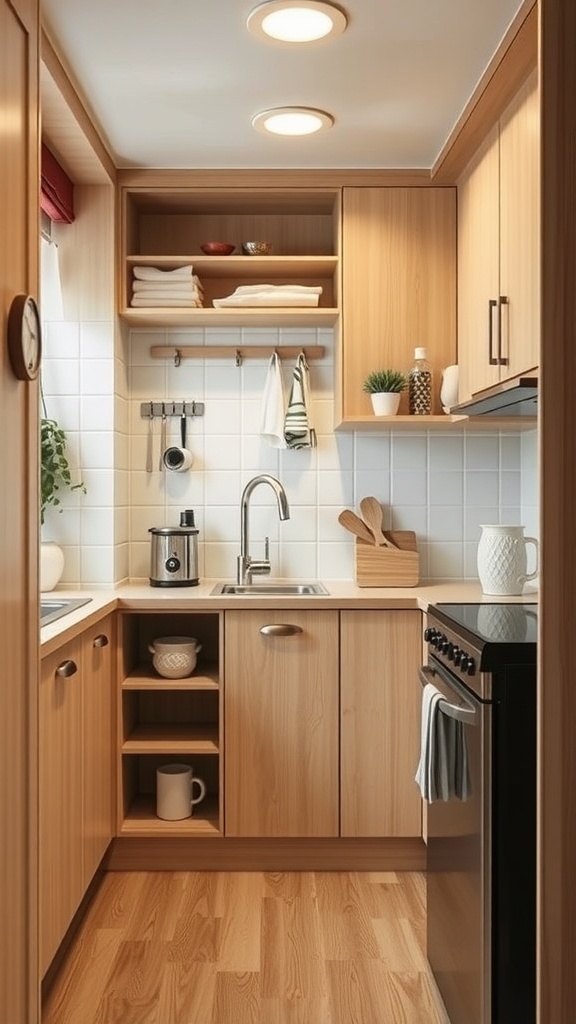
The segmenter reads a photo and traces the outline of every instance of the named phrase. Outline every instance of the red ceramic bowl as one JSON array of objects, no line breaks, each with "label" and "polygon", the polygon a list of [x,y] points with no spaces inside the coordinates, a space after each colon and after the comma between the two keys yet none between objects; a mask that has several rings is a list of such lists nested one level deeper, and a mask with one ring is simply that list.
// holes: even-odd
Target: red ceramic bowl
[{"label": "red ceramic bowl", "polygon": [[235,245],[229,243],[217,241],[202,243],[200,247],[203,253],[207,255],[213,255],[224,256],[232,254],[235,248]]}]

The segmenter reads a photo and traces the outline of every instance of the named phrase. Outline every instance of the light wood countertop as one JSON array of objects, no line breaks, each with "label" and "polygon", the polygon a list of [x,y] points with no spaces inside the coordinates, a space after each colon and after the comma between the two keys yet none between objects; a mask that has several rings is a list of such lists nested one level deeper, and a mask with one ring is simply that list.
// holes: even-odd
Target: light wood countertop
[{"label": "light wood countertop", "polygon": [[[324,582],[328,594],[307,596],[280,596],[276,595],[240,596],[213,595],[212,590],[221,580],[203,580],[196,587],[163,588],[151,587],[147,580],[124,583],[106,590],[57,590],[50,593],[50,598],[67,597],[90,597],[89,603],[40,629],[41,655],[45,656],[110,612],[119,609],[150,611],[215,611],[234,609],[272,608],[277,609],[401,609],[412,608],[426,611],[431,604],[446,603],[538,603],[538,591],[526,588],[524,595],[516,597],[491,597],[483,594],[479,582],[470,580],[423,583],[416,587],[406,588],[360,588],[353,582],[345,580]],[[280,582],[277,577],[269,582]]]}]

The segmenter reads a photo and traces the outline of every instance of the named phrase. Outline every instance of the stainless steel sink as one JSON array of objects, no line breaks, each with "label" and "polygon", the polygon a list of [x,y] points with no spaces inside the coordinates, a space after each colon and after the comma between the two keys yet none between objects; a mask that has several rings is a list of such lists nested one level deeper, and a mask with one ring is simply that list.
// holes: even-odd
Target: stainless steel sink
[{"label": "stainless steel sink", "polygon": [[52,622],[90,602],[92,598],[80,598],[74,599],[70,598],[50,599],[41,598],[40,607],[40,622],[42,627]]},{"label": "stainless steel sink", "polygon": [[258,596],[262,595],[279,596],[302,596],[325,595],[329,593],[323,585],[317,582],[305,583],[272,583],[238,584],[225,583],[216,585],[211,592],[212,595]]}]

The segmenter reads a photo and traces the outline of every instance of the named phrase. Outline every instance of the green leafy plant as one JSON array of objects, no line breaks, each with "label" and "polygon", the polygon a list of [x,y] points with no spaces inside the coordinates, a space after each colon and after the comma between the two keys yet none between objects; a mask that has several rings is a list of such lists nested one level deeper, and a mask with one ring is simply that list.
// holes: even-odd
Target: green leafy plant
[{"label": "green leafy plant", "polygon": [[406,389],[408,382],[407,376],[400,371],[389,369],[372,370],[366,377],[362,386],[364,391],[368,393],[379,393],[386,392],[399,393]]},{"label": "green leafy plant", "polygon": [[67,442],[65,432],[54,419],[41,418],[41,448],[40,459],[41,481],[41,504],[40,513],[42,526],[44,522],[45,512],[48,505],[57,506],[61,504],[60,493],[63,489],[80,490],[86,494],[86,488],[83,482],[72,483],[71,471],[66,453]]}]

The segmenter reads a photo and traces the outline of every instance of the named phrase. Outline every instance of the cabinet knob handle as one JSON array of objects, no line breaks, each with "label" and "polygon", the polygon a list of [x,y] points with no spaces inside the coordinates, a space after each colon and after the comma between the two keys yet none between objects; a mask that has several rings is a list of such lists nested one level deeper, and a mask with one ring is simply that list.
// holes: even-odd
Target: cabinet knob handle
[{"label": "cabinet knob handle", "polygon": [[260,633],[266,636],[286,637],[301,634],[303,631],[302,627],[293,624],[281,623],[276,623],[274,624],[267,624],[260,627]]},{"label": "cabinet knob handle", "polygon": [[98,648],[102,648],[108,646],[109,641],[108,637],[104,634],[100,634],[95,637],[93,643],[93,647]]},{"label": "cabinet knob handle", "polygon": [[76,663],[72,659],[67,659],[60,664],[56,670],[55,675],[62,678],[68,678],[75,674],[78,671]]}]

